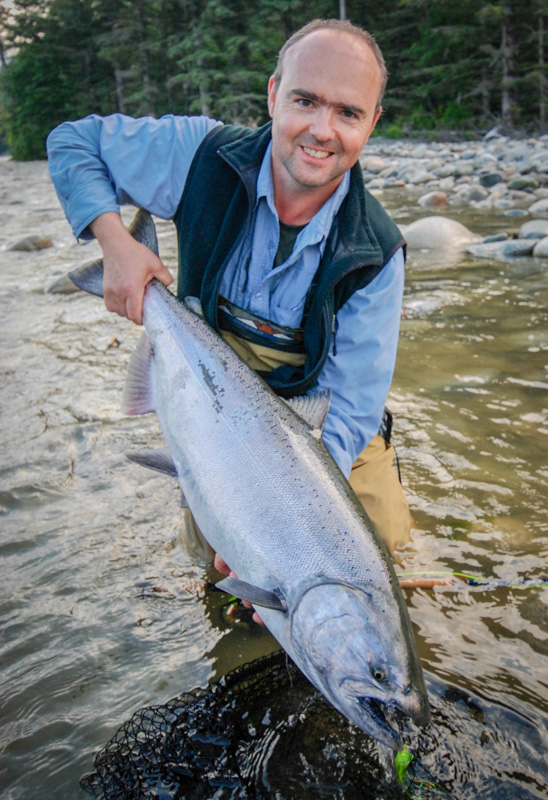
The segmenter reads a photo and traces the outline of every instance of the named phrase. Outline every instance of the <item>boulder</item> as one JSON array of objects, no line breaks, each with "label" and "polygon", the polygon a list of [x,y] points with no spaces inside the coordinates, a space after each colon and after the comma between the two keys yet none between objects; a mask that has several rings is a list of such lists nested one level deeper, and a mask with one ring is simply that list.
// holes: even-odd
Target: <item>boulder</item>
[{"label": "boulder", "polygon": [[472,243],[480,241],[480,237],[473,233],[458,221],[441,216],[429,216],[418,220],[407,226],[400,226],[403,234],[410,248],[427,249],[447,248],[452,249],[463,249]]},{"label": "boulder", "polygon": [[520,227],[519,236],[520,239],[527,238],[541,239],[542,238],[548,236],[548,220],[541,220],[535,219],[525,223]]},{"label": "boulder", "polygon": [[548,218],[548,198],[546,199],[542,199],[537,201],[530,206],[529,209],[530,214],[544,218]]},{"label": "boulder", "polygon": [[533,250],[533,256],[541,258],[548,258],[548,235],[538,242],[535,246]]}]

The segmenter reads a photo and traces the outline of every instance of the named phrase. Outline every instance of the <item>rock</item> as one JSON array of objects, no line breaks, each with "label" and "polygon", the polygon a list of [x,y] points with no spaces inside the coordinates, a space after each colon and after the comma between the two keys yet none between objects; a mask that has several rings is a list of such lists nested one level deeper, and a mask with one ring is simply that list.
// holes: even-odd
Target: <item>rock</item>
[{"label": "rock", "polygon": [[37,235],[29,235],[25,237],[9,247],[7,251],[37,251],[49,248],[53,246],[52,239],[48,236],[35,234]]},{"label": "rock", "polygon": [[71,294],[80,291],[66,274],[53,281],[53,283],[47,288],[46,293],[59,294]]},{"label": "rock", "polygon": [[419,197],[418,202],[420,206],[427,207],[438,207],[447,205],[447,195],[445,192],[433,191]]},{"label": "rock", "polygon": [[429,216],[415,221],[407,226],[400,226],[403,234],[410,248],[417,248],[432,249],[441,248],[464,249],[471,243],[479,241],[480,237],[474,234],[463,225],[455,220],[441,216]]},{"label": "rock", "polygon": [[425,170],[420,170],[417,172],[408,179],[408,182],[415,185],[423,184],[435,179],[435,176],[431,173]]},{"label": "rock", "polygon": [[469,187],[465,190],[460,193],[463,200],[467,202],[475,203],[487,199],[489,193],[485,187],[479,185],[475,185]]},{"label": "rock", "polygon": [[504,181],[503,177],[500,173],[496,172],[490,172],[480,176],[480,181],[481,185],[487,188],[490,188]]},{"label": "rock", "polygon": [[539,200],[534,203],[529,207],[529,211],[531,215],[537,216],[537,215],[544,218],[548,218],[548,198]]},{"label": "rock", "polygon": [[519,209],[513,208],[515,209],[509,209],[504,212],[506,216],[516,218],[521,218],[529,215],[527,210],[517,208]]},{"label": "rock", "polygon": [[382,157],[378,156],[369,156],[359,161],[363,170],[374,174],[378,173],[386,167],[386,163]]},{"label": "rock", "polygon": [[482,243],[466,247],[468,253],[477,257],[493,258],[500,257],[514,257],[531,255],[535,244],[532,240],[511,239],[501,242]]},{"label": "rock", "polygon": [[535,246],[533,250],[533,256],[541,258],[548,258],[548,235],[538,242]]},{"label": "rock", "polygon": [[539,188],[538,182],[532,178],[528,177],[521,177],[511,180],[508,184],[508,189],[513,190],[531,190]]},{"label": "rock", "polygon": [[532,238],[540,239],[548,235],[548,220],[540,220],[536,219],[527,222],[522,225],[519,232],[519,239]]}]

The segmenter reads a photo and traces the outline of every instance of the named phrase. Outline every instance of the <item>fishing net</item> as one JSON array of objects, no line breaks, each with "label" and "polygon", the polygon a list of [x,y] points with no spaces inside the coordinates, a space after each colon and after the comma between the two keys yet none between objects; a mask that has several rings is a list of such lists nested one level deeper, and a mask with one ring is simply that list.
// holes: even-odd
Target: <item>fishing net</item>
[{"label": "fishing net", "polygon": [[96,757],[93,772],[82,778],[81,785],[88,793],[101,800],[137,800],[153,798],[160,800],[317,800],[324,798],[350,800],[403,798],[398,787],[384,785],[384,771],[379,763],[376,744],[331,707],[281,651],[265,657],[232,672],[215,685],[183,694],[163,705],[145,708],[135,714]]}]

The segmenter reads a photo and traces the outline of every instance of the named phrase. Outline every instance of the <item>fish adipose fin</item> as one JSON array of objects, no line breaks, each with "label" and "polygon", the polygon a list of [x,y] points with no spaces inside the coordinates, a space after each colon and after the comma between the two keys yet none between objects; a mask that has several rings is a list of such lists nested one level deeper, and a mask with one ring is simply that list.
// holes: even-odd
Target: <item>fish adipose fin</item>
[{"label": "fish adipose fin", "polygon": [[278,594],[260,588],[233,577],[228,577],[215,584],[217,588],[242,600],[250,602],[252,605],[280,611],[286,614],[287,610],[286,605]]},{"label": "fish adipose fin", "polygon": [[326,418],[329,410],[331,399],[331,390],[317,390],[302,396],[297,396],[285,401],[290,407],[290,408],[316,431],[322,432],[325,425]]},{"label": "fish adipose fin", "polygon": [[184,304],[188,309],[202,318],[204,318],[204,314],[201,302],[199,298],[192,296],[188,296],[184,298]]},{"label": "fish adipose fin", "polygon": [[142,466],[175,478],[179,477],[177,471],[169,450],[164,449],[142,451],[137,453],[126,453],[128,459]]},{"label": "fish adipose fin", "polygon": [[152,356],[152,347],[147,335],[143,333],[135,349],[130,358],[122,400],[122,412],[128,415],[138,415],[155,411],[152,393],[151,368]]},{"label": "fish adipose fin", "polygon": [[[99,259],[69,272],[69,279],[80,289],[103,298],[103,259]],[[150,213],[140,208],[129,226],[128,231],[135,240],[145,245],[158,256],[158,243],[155,226]]]}]

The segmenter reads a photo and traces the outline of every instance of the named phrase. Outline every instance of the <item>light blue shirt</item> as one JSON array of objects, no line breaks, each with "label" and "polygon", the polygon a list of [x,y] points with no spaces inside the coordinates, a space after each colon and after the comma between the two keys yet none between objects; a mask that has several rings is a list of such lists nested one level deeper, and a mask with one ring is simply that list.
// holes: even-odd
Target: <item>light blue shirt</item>
[{"label": "light blue shirt", "polygon": [[[160,218],[171,219],[176,212],[192,160],[204,136],[220,122],[203,117],[168,116],[136,119],[117,114],[104,118],[93,115],[79,121],[63,123],[50,134],[47,142],[51,177],[76,238],[90,238],[89,225],[98,215],[111,211],[119,212],[120,204],[129,203],[146,209]],[[404,281],[404,260],[401,248],[369,285],[355,293],[339,311],[335,356],[332,348],[318,381],[319,387],[331,389],[332,398],[324,432],[324,442],[347,478],[354,460],[378,432],[395,365]],[[344,177],[334,193],[297,237],[292,255],[280,267],[272,268],[279,241],[279,225],[274,200],[270,145],[265,155],[257,183],[257,199],[251,226],[229,262],[221,286],[221,293],[238,306],[283,326],[296,327],[300,324],[306,294],[319,263],[334,218],[349,188],[349,172]]]}]

